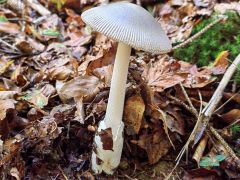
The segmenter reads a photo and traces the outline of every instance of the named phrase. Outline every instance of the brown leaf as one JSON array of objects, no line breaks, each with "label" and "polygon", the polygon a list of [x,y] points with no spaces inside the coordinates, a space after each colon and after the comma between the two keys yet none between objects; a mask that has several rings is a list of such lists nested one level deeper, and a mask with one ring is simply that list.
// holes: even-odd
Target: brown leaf
[{"label": "brown leaf", "polygon": [[43,112],[38,109],[34,108],[32,108],[28,111],[27,115],[27,119],[30,121],[34,121],[38,120],[44,116]]},{"label": "brown leaf", "polygon": [[93,74],[100,79],[104,81],[106,87],[110,87],[112,76],[113,69],[113,65],[107,65],[109,66],[105,66],[98,68],[97,68],[93,70]]},{"label": "brown leaf", "polygon": [[48,71],[48,76],[50,80],[65,80],[74,73],[73,72],[73,71],[65,66],[62,66],[58,67],[54,67],[48,70],[49,72]]},{"label": "brown leaf", "polygon": [[102,99],[101,101],[100,99],[100,102],[94,104],[93,106],[92,113],[96,114],[99,118],[100,117],[103,116],[106,110],[107,106],[106,102]]},{"label": "brown leaf", "polygon": [[41,91],[37,90],[36,90],[32,92],[27,92],[23,95],[20,96],[20,99],[24,100],[30,103],[31,104],[32,104],[41,109],[42,108],[48,104],[48,97],[45,96]]},{"label": "brown leaf", "polygon": [[167,125],[169,129],[173,132],[178,132],[179,134],[184,135],[185,133],[185,122],[178,110],[178,108],[169,106],[166,111],[168,113],[167,118]]},{"label": "brown leaf", "polygon": [[33,48],[29,42],[25,40],[18,40],[16,43],[16,47],[21,51],[25,53],[28,53],[29,54],[33,52]]},{"label": "brown leaf", "polygon": [[8,108],[9,109],[15,109],[14,101],[9,99],[7,100],[0,100],[0,121],[2,121],[6,116]]},{"label": "brown leaf", "polygon": [[75,115],[77,116],[73,119],[78,121],[82,124],[84,124],[85,115],[83,101],[83,97],[75,97],[74,100],[75,98],[76,106],[77,110]]},{"label": "brown leaf", "polygon": [[234,109],[230,110],[230,111],[226,113],[221,115],[222,119],[223,117],[224,122],[225,122],[229,124],[234,122],[235,121],[240,118],[240,109]]},{"label": "brown leaf", "polygon": [[152,132],[151,133],[146,130],[144,132],[139,138],[137,145],[139,146],[147,152],[149,163],[152,164],[156,163],[160,158],[167,154],[168,151],[171,147],[171,145],[167,137],[162,128],[158,126],[159,127],[155,127],[155,130]]},{"label": "brown leaf", "polygon": [[55,94],[56,93],[56,89],[50,84],[46,84],[46,85],[42,87],[40,91],[41,91],[41,92],[44,96],[49,97]]},{"label": "brown leaf", "polygon": [[12,158],[16,158],[16,156],[20,149],[21,145],[22,144],[18,142],[21,140],[13,139],[9,139],[4,142],[3,146],[5,153],[3,157],[1,157],[0,162],[0,167],[8,163],[9,162],[11,162]]},{"label": "brown leaf", "polygon": [[[66,22],[69,24],[72,24],[77,25],[81,27],[83,27],[85,24],[82,20],[80,15],[74,12],[73,10],[69,9],[66,8],[65,10],[67,15],[69,16],[66,18]],[[66,1],[67,2],[70,0]],[[77,2],[76,0],[75,2]],[[79,7],[78,5],[77,7]]]},{"label": "brown leaf", "polygon": [[17,24],[9,22],[0,22],[0,32],[2,32],[12,34],[16,34],[20,33],[20,28]]},{"label": "brown leaf", "polygon": [[206,147],[208,141],[208,137],[206,134],[201,140],[196,149],[192,158],[193,159],[198,163],[199,166],[199,163],[202,157]]},{"label": "brown leaf", "polygon": [[75,97],[79,97],[90,98],[94,96],[98,93],[100,88],[103,87],[103,84],[97,77],[93,76],[89,76],[85,75],[87,76],[80,76],[69,81],[61,88],[60,93],[67,96],[69,98]]},{"label": "brown leaf", "polygon": [[17,111],[15,109],[14,101],[9,99],[7,100],[0,100],[0,134],[2,139],[6,139],[11,131],[12,130],[17,127],[22,128],[23,128],[24,125],[25,127],[28,122],[23,119],[18,117],[17,115]]},{"label": "brown leaf", "polygon": [[134,134],[138,134],[138,133],[140,129],[143,116],[145,109],[145,105],[143,100],[141,96],[137,95],[135,95],[127,99],[125,104],[124,111],[124,119],[126,127],[127,134],[130,135]]},{"label": "brown leaf", "polygon": [[228,59],[229,52],[227,51],[222,51],[217,57],[214,62],[211,69],[213,74],[215,75],[224,74],[229,64]]},{"label": "brown leaf", "polygon": [[187,77],[187,74],[181,74],[176,71],[180,70],[180,64],[176,62],[168,62],[166,56],[163,57],[163,58],[156,62],[152,64],[145,68],[142,76],[147,80],[148,85],[152,87],[155,91],[161,92],[165,90],[165,89],[173,86],[179,83],[184,81]]},{"label": "brown leaf", "polygon": [[219,173],[215,170],[210,170],[203,168],[200,168],[191,170],[185,172],[184,175],[183,180],[218,180],[222,178],[217,174]]},{"label": "brown leaf", "polygon": [[4,73],[10,68],[13,63],[13,61],[8,61],[7,59],[3,58],[1,58],[0,61],[0,75]]},{"label": "brown leaf", "polygon": [[18,93],[17,91],[0,91],[0,100],[12,99],[14,96],[14,95]]},{"label": "brown leaf", "polygon": [[79,70],[81,74],[84,74],[91,75],[96,68],[100,68],[104,66],[107,66],[112,63],[115,57],[116,47],[114,46],[109,49],[105,50],[103,50],[100,52],[95,56],[86,56],[86,60],[80,65],[78,70]]},{"label": "brown leaf", "polygon": [[27,81],[26,77],[24,76],[22,70],[23,72],[22,68],[23,69],[20,63],[15,69],[11,76],[11,80],[15,81],[17,85],[22,87],[26,85]]},{"label": "brown leaf", "polygon": [[74,105],[62,104],[58,106],[56,106],[52,109],[50,113],[50,117],[54,118],[56,123],[59,124],[69,120],[72,120],[73,119],[75,115],[76,107]]}]

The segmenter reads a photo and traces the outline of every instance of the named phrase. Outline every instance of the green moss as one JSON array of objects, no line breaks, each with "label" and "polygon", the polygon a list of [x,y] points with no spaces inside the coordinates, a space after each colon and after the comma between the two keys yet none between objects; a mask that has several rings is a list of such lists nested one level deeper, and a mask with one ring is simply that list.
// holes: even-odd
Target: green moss
[{"label": "green moss", "polygon": [[[222,51],[228,50],[230,54],[229,60],[230,58],[231,62],[240,52],[240,18],[238,14],[234,12],[229,12],[226,14],[228,17],[228,19],[215,25],[202,35],[191,43],[185,47],[177,49],[173,52],[173,56],[177,59],[186,61],[197,64],[200,66],[204,66],[209,64],[214,61],[218,54]],[[192,36],[198,32],[209,24],[214,21],[214,14],[213,17],[203,19],[199,24],[195,26],[192,32]],[[235,79],[240,82],[240,70],[236,74]]]}]

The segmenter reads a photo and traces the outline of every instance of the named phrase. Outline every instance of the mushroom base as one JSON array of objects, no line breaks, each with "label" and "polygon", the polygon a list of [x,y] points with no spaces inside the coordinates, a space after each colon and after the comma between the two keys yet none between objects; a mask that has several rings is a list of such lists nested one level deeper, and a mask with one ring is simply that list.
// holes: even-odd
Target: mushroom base
[{"label": "mushroom base", "polygon": [[131,51],[131,47],[129,45],[119,42],[117,51],[115,61],[111,83],[111,85],[108,102],[105,118],[100,123],[94,140],[95,146],[93,150],[92,159],[92,168],[94,172],[99,173],[103,171],[108,174],[113,174],[113,170],[119,165],[123,146],[123,131],[124,125],[122,121],[123,112],[125,96],[126,86],[127,77],[128,73],[129,60]]},{"label": "mushroom base", "polygon": [[107,127],[105,121],[106,120],[104,120],[99,123],[99,125],[94,141],[94,147],[92,155],[92,168],[95,173],[100,173],[103,171],[108,174],[113,174],[115,168],[116,169],[117,168],[120,162],[123,145],[123,134],[124,124],[120,123],[118,127],[115,127],[113,130],[111,127]]}]

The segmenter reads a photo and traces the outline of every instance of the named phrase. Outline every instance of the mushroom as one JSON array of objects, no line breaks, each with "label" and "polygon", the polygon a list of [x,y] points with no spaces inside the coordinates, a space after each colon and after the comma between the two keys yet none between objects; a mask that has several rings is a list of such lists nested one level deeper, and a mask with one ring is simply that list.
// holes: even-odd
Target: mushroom
[{"label": "mushroom", "polygon": [[126,2],[117,2],[92,8],[83,12],[81,16],[83,21],[95,30],[119,42],[118,45],[112,78],[107,108],[105,117],[99,124],[94,140],[94,147],[92,155],[92,168],[95,173],[100,173],[103,171],[108,174],[112,174],[114,169],[119,165],[123,146],[123,131],[124,125],[122,121],[122,117],[124,105],[125,93],[127,77],[131,51],[131,47],[141,50],[156,54],[165,53],[170,51],[172,47],[170,41],[161,27],[159,23],[155,21],[151,14],[143,8],[134,4]]}]

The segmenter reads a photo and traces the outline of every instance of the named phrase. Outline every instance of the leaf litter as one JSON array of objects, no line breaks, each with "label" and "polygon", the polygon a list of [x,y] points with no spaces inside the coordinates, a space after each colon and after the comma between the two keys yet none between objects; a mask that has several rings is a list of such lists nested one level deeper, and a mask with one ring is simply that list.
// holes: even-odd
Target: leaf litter
[{"label": "leaf litter", "polygon": [[[107,178],[103,175],[95,176],[90,169],[91,152],[94,148],[93,139],[99,121],[104,118],[108,97],[116,49],[116,43],[103,35],[92,31],[82,21],[80,15],[83,10],[100,4],[105,1],[79,1],[75,0],[53,1],[40,0],[40,7],[49,7],[51,15],[43,16],[41,11],[29,3],[25,5],[19,0],[0,4],[0,150],[1,179],[14,179],[92,179]],[[176,156],[194,126],[194,119],[188,107],[183,105],[187,103],[179,86],[180,82],[184,87],[194,106],[198,109],[210,99],[217,86],[219,77],[224,74],[230,63],[228,59],[227,49],[220,53],[213,64],[207,67],[201,67],[172,58],[170,54],[155,56],[134,50],[132,54],[128,76],[126,100],[124,109],[125,135],[125,141],[121,164],[115,175],[109,179],[140,178],[139,173],[152,178],[164,177],[162,173],[167,174],[171,171],[155,174],[150,165],[155,165],[167,158],[173,163]],[[214,11],[223,12],[230,9],[239,12],[239,3],[196,0],[192,1],[170,0],[161,4],[154,1],[139,1],[145,7],[151,11],[171,39],[173,43],[182,42],[190,37],[193,28],[204,17],[210,16]],[[239,177],[239,167],[228,159],[229,155],[217,140],[206,134],[210,139],[201,139],[194,156],[189,165],[183,163],[184,173],[180,171],[176,174],[186,179],[197,178],[219,178],[220,174],[233,178]],[[239,131],[233,135],[232,127],[239,125],[239,94],[228,87],[218,110],[214,115],[211,122],[220,132],[235,151],[239,153]],[[101,132],[102,139],[111,139],[111,132]],[[111,150],[111,141],[104,148]],[[198,168],[199,164],[209,169]],[[198,97],[200,92],[202,100]],[[210,168],[215,165],[215,169]]]}]

